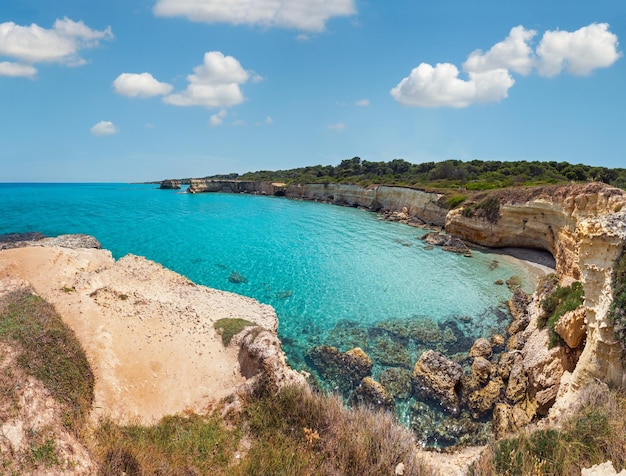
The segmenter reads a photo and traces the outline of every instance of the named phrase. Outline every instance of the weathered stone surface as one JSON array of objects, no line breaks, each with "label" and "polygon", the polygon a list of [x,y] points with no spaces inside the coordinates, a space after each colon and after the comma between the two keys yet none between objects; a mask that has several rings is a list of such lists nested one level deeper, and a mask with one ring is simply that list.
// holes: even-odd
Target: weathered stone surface
[{"label": "weathered stone surface", "polygon": [[586,309],[583,305],[575,310],[567,313],[560,318],[555,327],[555,332],[560,335],[568,346],[573,349],[577,348],[583,341],[586,335],[585,321]]},{"label": "weathered stone surface", "polygon": [[380,383],[368,376],[368,377],[363,378],[360,384],[353,393],[352,400],[352,404],[361,405],[390,411],[393,410],[395,404],[393,397],[387,389]]},{"label": "weathered stone surface", "polygon": [[534,414],[531,404],[525,402],[525,404],[512,406],[504,403],[497,403],[494,408],[492,420],[493,434],[497,440],[509,434],[517,432],[530,423]]},{"label": "weathered stone surface", "polygon": [[501,377],[505,381],[507,381],[511,372],[513,365],[517,362],[521,363],[522,359],[521,352],[517,351],[511,352],[506,352],[501,355],[498,362],[497,369],[497,375]]},{"label": "weathered stone surface", "polygon": [[513,322],[509,326],[507,330],[511,335],[524,330],[527,326],[529,322],[529,318],[528,307],[531,301],[532,297],[530,296],[520,288],[516,288],[512,297],[508,302],[509,309],[513,318]]},{"label": "weathered stone surface", "polygon": [[615,469],[611,461],[610,460],[604,463],[595,465],[589,468],[583,468],[581,471],[581,476],[626,476],[626,469],[624,469],[618,473]]},{"label": "weathered stone surface", "polygon": [[496,378],[488,382],[486,386],[471,393],[467,398],[467,404],[474,418],[479,418],[491,410],[500,398],[500,394],[504,387],[503,381],[498,376]]},{"label": "weathered stone surface", "polygon": [[523,400],[526,396],[526,392],[528,388],[528,377],[526,373],[522,359],[518,354],[516,360],[512,367],[508,379],[508,383],[506,389],[506,396],[510,403],[514,404]]},{"label": "weathered stone surface", "polygon": [[360,348],[355,348],[343,353],[339,351],[336,347],[328,346],[318,346],[311,349],[307,354],[307,358],[325,380],[336,386],[343,392],[348,391],[356,387],[364,377],[371,375],[373,363],[367,354]]},{"label": "weathered stone surface", "polygon": [[490,358],[493,352],[491,343],[488,339],[484,338],[478,338],[475,342],[469,352],[469,357],[481,357]]},{"label": "weathered stone surface", "polygon": [[16,233],[4,235],[0,235],[0,250],[6,249],[27,247],[30,246],[55,247],[60,247],[74,249],[86,248],[97,249],[101,249],[101,244],[95,237],[83,234],[66,234],[55,237],[46,237],[42,234],[37,232],[31,233]]},{"label": "weathered stone surface", "polygon": [[385,366],[392,366],[410,368],[411,366],[411,356],[406,346],[394,340],[387,335],[384,335],[373,340],[370,347],[370,353],[373,359],[378,363]]},{"label": "weathered stone surface", "polygon": [[441,246],[444,250],[464,254],[471,255],[471,250],[467,246],[463,240],[455,236],[435,231],[426,234],[421,238],[428,244],[436,246]]},{"label": "weathered stone surface", "polygon": [[471,369],[472,371],[472,375],[476,380],[482,384],[488,381],[491,376],[493,370],[493,366],[490,361],[483,357],[476,357],[473,361]]},{"label": "weathered stone surface", "polygon": [[159,189],[181,189],[181,183],[179,180],[173,179],[166,179],[168,180],[163,180],[160,184]]},{"label": "weathered stone surface", "polygon": [[457,393],[459,384],[462,376],[462,369],[460,365],[448,359],[440,353],[435,351],[430,350],[423,353],[415,364],[412,375],[412,380],[414,389],[418,395],[435,400],[447,411],[457,415],[459,411],[459,398]]}]

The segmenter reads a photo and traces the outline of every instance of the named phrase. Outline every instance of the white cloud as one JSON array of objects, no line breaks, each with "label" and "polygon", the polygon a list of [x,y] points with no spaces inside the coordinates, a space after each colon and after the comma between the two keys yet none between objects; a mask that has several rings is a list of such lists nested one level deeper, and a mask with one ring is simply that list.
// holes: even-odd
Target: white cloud
[{"label": "white cloud", "polygon": [[113,38],[110,26],[101,31],[91,29],[81,21],[76,22],[66,17],[56,21],[52,29],[46,29],[34,24],[27,26],[18,25],[12,22],[7,22],[0,24],[0,55],[11,57],[22,63],[32,64],[42,62],[54,62],[72,66],[82,65],[87,62],[78,55],[80,50],[97,46],[100,40],[109,40]]},{"label": "white cloud", "polygon": [[509,88],[514,84],[514,80],[505,69],[499,69],[478,73],[469,73],[469,80],[460,79],[457,67],[449,63],[438,64],[434,67],[426,63],[422,63],[418,67],[413,69],[410,75],[402,80],[391,92],[392,96],[400,103],[407,106],[430,107],[439,107],[446,106],[460,108],[466,107],[474,103],[481,103],[497,101],[507,97]]},{"label": "white cloud", "polygon": [[109,121],[100,121],[90,129],[93,136],[104,136],[116,134],[119,131],[116,125]]},{"label": "white cloud", "polygon": [[219,112],[215,114],[210,117],[209,124],[211,127],[215,127],[223,124],[223,121],[227,114],[227,110],[220,110]]},{"label": "white cloud", "polygon": [[360,99],[355,102],[355,105],[361,107],[366,107],[370,105],[370,103],[369,99]]},{"label": "white cloud", "polygon": [[163,99],[166,103],[179,106],[204,106],[210,108],[223,108],[242,103],[244,99],[240,86],[249,80],[250,75],[233,56],[225,56],[218,51],[205,52],[203,64],[194,68],[194,73],[187,77],[189,84],[184,91],[168,95]]},{"label": "white cloud", "polygon": [[193,21],[211,23],[222,23],[256,25],[267,27],[291,28],[306,31],[323,31],[326,23],[329,19],[338,16],[349,16],[356,13],[355,0],[238,0],[234,1],[214,0],[158,0],[153,10],[155,15],[168,17],[183,16]]},{"label": "white cloud", "polygon": [[426,107],[466,107],[475,103],[496,102],[508,97],[508,91],[515,83],[510,72],[527,75],[535,71],[544,76],[555,76],[564,70],[574,75],[585,75],[597,68],[608,67],[621,57],[622,53],[617,51],[617,36],[608,31],[609,24],[590,24],[574,32],[556,31],[546,31],[535,52],[530,43],[537,33],[520,26],[512,28],[508,36],[485,53],[480,50],[474,50],[463,64],[463,69],[468,79],[461,78],[457,67],[449,63],[439,63],[435,67],[423,62],[389,92],[400,103],[407,106]]},{"label": "white cloud", "polygon": [[463,69],[468,72],[483,72],[498,69],[504,69],[511,70],[520,74],[526,75],[530,74],[533,68],[533,52],[529,43],[536,34],[535,30],[527,30],[521,25],[511,29],[510,33],[506,39],[496,44],[485,54],[480,50],[473,51],[463,65]]},{"label": "white cloud", "polygon": [[557,75],[564,70],[575,75],[587,75],[595,69],[610,66],[621,57],[622,53],[617,51],[618,39],[616,35],[608,31],[609,25],[605,23],[594,23],[572,32],[562,31],[546,31],[537,49],[539,60],[538,68],[539,74],[550,77]]},{"label": "white cloud", "polygon": [[268,116],[264,119],[263,123],[268,125],[273,124],[273,120],[272,117]]},{"label": "white cloud", "polygon": [[28,77],[32,78],[36,75],[37,71],[33,66],[10,62],[0,62],[0,76],[21,77]]},{"label": "white cloud", "polygon": [[167,83],[163,83],[156,80],[150,73],[145,72],[140,74],[132,73],[122,73],[114,80],[113,85],[115,92],[121,95],[132,97],[149,97],[168,94],[172,91],[173,86]]},{"label": "white cloud", "polygon": [[328,127],[329,129],[337,131],[342,131],[346,129],[346,125],[344,123],[338,122],[340,123],[329,124]]}]

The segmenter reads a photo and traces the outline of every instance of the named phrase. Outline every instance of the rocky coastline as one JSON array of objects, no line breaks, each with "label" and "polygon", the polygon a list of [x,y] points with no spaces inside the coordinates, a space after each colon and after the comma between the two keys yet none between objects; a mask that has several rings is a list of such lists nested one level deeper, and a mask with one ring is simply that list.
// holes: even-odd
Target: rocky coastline
[{"label": "rocky coastline", "polygon": [[[312,200],[360,208],[382,213],[385,218],[406,223],[439,227],[443,232],[428,237],[434,245],[451,245],[453,251],[468,253],[458,241],[491,248],[512,247],[544,250],[554,257],[557,279],[549,286],[543,283],[532,296],[521,296],[517,291],[510,304],[511,312],[516,318],[509,328],[510,334],[505,349],[496,360],[490,355],[471,356],[471,370],[463,377],[454,366],[430,357],[424,362],[417,361],[423,374],[428,367],[450,370],[439,380],[450,381],[439,391],[432,377],[418,378],[414,369],[413,386],[424,387],[427,394],[454,413],[459,399],[477,414],[493,413],[494,433],[503,435],[541,417],[556,419],[576,401],[577,395],[586,385],[595,380],[626,388],[626,374],[621,343],[616,339],[613,324],[608,315],[613,295],[613,270],[626,245],[626,192],[600,183],[521,187],[477,194],[461,205],[450,210],[443,205],[441,194],[401,187],[378,186],[366,187],[342,184],[273,184],[266,182],[215,181],[203,179],[190,181],[190,193],[214,191],[279,195],[294,199]],[[550,347],[549,329],[537,327],[544,313],[542,303],[555,287],[580,281],[585,299],[580,307],[560,318],[555,328],[564,342],[562,346]],[[372,394],[373,385],[369,382],[366,394]]]}]

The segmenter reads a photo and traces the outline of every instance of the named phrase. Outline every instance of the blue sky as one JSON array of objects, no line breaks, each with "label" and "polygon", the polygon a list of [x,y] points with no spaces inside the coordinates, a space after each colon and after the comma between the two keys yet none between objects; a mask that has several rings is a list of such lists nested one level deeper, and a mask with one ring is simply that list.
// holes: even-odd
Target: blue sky
[{"label": "blue sky", "polygon": [[620,44],[626,36],[626,3],[622,0],[515,0],[396,0],[392,2],[347,0],[13,0],[0,3],[0,181],[137,181],[332,164],[357,156],[374,162],[401,158],[415,163],[450,159],[473,160],[551,160],[626,168],[626,64]]}]

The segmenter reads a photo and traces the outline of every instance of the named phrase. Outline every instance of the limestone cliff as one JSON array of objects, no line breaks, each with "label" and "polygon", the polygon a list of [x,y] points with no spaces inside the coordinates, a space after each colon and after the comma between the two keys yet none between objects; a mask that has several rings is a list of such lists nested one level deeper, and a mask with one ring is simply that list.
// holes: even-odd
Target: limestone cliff
[{"label": "limestone cliff", "polygon": [[188,191],[190,193],[218,192],[229,193],[246,193],[268,195],[284,195],[285,184],[265,181],[251,181],[229,180],[197,179],[191,179]]},{"label": "limestone cliff", "polygon": [[[626,205],[626,192],[600,183],[536,187],[523,187],[499,190],[475,197],[474,211],[470,203],[449,213],[446,220],[446,231],[470,242],[490,247],[504,247],[508,246],[545,249],[555,257],[557,273],[562,276],[568,276],[578,280],[581,276],[577,235],[578,224],[584,219],[615,212]],[[490,198],[497,200],[498,209],[493,211],[489,217],[473,212]]]},{"label": "limestone cliff", "polygon": [[323,201],[346,206],[362,207],[372,211],[379,211],[384,210],[392,212],[400,212],[405,207],[409,216],[416,217],[431,225],[444,226],[448,210],[438,205],[438,201],[443,195],[405,187],[378,185],[380,186],[362,187],[357,185],[329,183],[331,184],[292,184],[287,187],[286,196],[292,198]]}]

